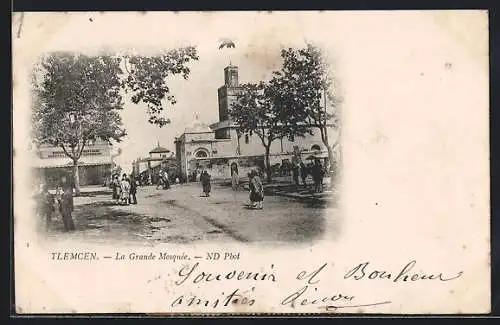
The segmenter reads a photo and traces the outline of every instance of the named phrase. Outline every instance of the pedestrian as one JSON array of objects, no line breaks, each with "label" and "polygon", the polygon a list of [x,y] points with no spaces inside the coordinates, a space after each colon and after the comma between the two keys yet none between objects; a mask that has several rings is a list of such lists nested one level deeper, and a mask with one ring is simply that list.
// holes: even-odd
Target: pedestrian
[{"label": "pedestrian", "polygon": [[56,210],[56,212],[57,210],[62,217],[61,207],[61,203],[63,191],[62,187],[59,183],[56,187],[55,196]]},{"label": "pedestrian", "polygon": [[131,204],[137,204],[137,200],[136,195],[137,191],[138,181],[132,176],[134,175],[130,175],[130,181],[131,179],[130,186],[130,196],[129,200]]},{"label": "pedestrian", "polygon": [[263,185],[262,182],[261,178],[256,171],[252,170],[249,174],[249,182],[250,198],[251,206],[252,208],[263,209],[264,193]]},{"label": "pedestrian", "polygon": [[127,174],[123,174],[122,176],[121,187],[121,203],[127,205],[129,204],[130,188],[130,184],[128,179],[127,178]]},{"label": "pedestrian", "polygon": [[61,198],[60,206],[62,217],[63,224],[64,228],[64,231],[71,231],[75,230],[75,225],[72,216],[72,211],[74,210],[73,193],[73,189],[70,183],[63,178],[63,186],[62,184],[63,192]]},{"label": "pedestrian", "polygon": [[168,174],[168,172],[166,171],[164,171],[163,175],[164,189],[170,189],[170,180]]},{"label": "pedestrian", "polygon": [[231,180],[232,188],[235,192],[236,191],[239,189],[239,177],[237,164],[236,166],[235,164],[231,166]]},{"label": "pedestrian", "polygon": [[159,188],[164,188],[163,177],[162,172],[163,174],[162,170],[160,170],[156,178],[156,190],[161,189]]},{"label": "pedestrian", "polygon": [[121,199],[121,192],[122,194],[121,187],[121,182],[118,175],[116,175],[114,176],[113,185],[113,193],[114,199],[116,204],[119,204]]},{"label": "pedestrian", "polygon": [[293,180],[296,186],[298,187],[299,185],[299,165],[294,165],[292,170],[292,174]]},{"label": "pedestrian", "polygon": [[327,174],[327,172],[324,166],[320,163],[319,162],[320,167],[319,184],[319,191],[321,194],[324,190],[324,183],[323,183],[325,175]]},{"label": "pedestrian", "polygon": [[305,188],[306,187],[307,187],[306,181],[308,174],[308,170],[306,166],[302,161],[300,164],[300,171],[302,182]]},{"label": "pedestrian", "polygon": [[312,175],[315,187],[315,192],[320,194],[323,190],[323,185],[322,187],[324,174],[323,168],[319,160],[315,160],[314,166],[312,168]]},{"label": "pedestrian", "polygon": [[110,186],[111,184],[112,192],[112,199],[114,200],[118,200],[118,177],[117,175],[113,175],[112,180]]},{"label": "pedestrian", "polygon": [[200,180],[202,185],[203,191],[206,197],[208,197],[210,196],[211,188],[211,177],[205,169],[200,175]]},{"label": "pedestrian", "polygon": [[55,199],[54,195],[49,192],[47,184],[43,184],[40,192],[38,195],[38,215],[41,220],[45,221],[46,230],[50,229],[50,225],[52,218],[52,216],[55,211],[54,205],[55,203]]}]

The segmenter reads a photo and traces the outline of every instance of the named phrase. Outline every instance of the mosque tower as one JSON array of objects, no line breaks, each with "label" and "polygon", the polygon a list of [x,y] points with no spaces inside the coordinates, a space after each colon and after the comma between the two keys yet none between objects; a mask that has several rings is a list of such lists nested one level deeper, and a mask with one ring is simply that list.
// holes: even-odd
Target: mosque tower
[{"label": "mosque tower", "polygon": [[229,111],[230,105],[237,99],[237,95],[240,90],[239,84],[238,67],[231,64],[224,69],[224,85],[218,89],[219,115],[219,122],[229,120]]}]

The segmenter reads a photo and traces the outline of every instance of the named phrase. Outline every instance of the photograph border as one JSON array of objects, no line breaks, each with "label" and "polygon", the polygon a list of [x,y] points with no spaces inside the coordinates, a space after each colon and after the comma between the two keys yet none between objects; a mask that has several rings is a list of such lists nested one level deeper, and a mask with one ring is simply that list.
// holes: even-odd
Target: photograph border
[{"label": "photograph border", "polygon": [[[498,203],[500,199],[498,186],[499,170],[496,157],[499,151],[498,142],[498,128],[495,122],[499,119],[497,111],[499,96],[497,91],[498,87],[498,77],[500,70],[498,62],[498,56],[500,40],[498,36],[499,25],[496,8],[489,8],[490,40],[490,160],[490,183],[491,189],[490,193],[491,225],[491,249],[492,311],[490,316],[496,316],[500,315],[499,281],[500,277],[499,266],[499,235],[500,231],[499,222],[499,207]],[[379,314],[364,314],[360,315],[346,314],[290,314],[284,313],[268,314],[264,313],[254,314],[220,314],[212,315],[208,314],[178,313],[173,315],[127,314],[114,313],[98,314],[79,314],[75,315],[53,314],[16,314],[14,305],[13,248],[13,224],[12,215],[13,211],[12,182],[12,158],[10,164],[10,198],[9,215],[12,217],[8,219],[10,226],[4,229],[10,229],[9,241],[11,260],[10,280],[11,296],[11,317],[33,317],[50,318],[54,317],[75,318],[135,318],[139,317],[156,318],[168,317],[172,318],[215,318],[246,318],[250,317],[265,318],[273,317],[286,318],[301,318],[305,317],[320,318],[408,318],[486,318],[486,315],[464,314],[454,316],[433,314],[427,316],[408,314],[403,315]],[[76,6],[68,9],[69,4],[58,1],[46,1],[42,3],[20,0],[15,2],[14,11],[47,11],[110,10],[101,2],[92,1],[81,4],[86,8]],[[147,10],[143,7],[151,7],[155,10],[175,10],[186,9],[174,5],[174,9],[163,7],[157,7],[153,4],[148,6],[147,1],[142,3],[142,8],[136,10]],[[133,10],[131,6],[132,2],[127,2],[128,5],[120,6],[127,10]],[[3,121],[11,120],[11,124],[9,129],[13,132],[12,120],[8,111],[9,117]],[[347,8],[343,7],[339,9],[382,9],[380,8]],[[10,147],[10,158],[14,155]],[[191,8],[187,10],[198,10]],[[9,137],[12,139],[12,132]],[[309,6],[307,9],[312,10]]]}]

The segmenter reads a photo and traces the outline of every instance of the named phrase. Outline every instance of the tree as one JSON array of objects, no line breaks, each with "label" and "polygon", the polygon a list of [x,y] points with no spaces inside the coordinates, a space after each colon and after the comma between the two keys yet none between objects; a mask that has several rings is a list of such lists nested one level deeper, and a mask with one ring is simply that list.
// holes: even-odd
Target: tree
[{"label": "tree", "polygon": [[161,116],[164,103],[175,105],[177,101],[175,97],[170,91],[168,85],[168,81],[170,76],[180,75],[187,80],[190,73],[189,63],[199,59],[196,48],[192,46],[188,46],[169,50],[155,56],[123,55],[123,64],[125,72],[122,85],[123,89],[132,94],[131,101],[136,104],[143,103],[147,105],[148,110],[149,122],[158,126],[162,127],[170,123],[170,120]]},{"label": "tree", "polygon": [[311,131],[303,122],[303,117],[290,102],[294,98],[290,98],[283,87],[285,85],[279,71],[275,71],[272,78],[267,82],[261,82],[257,84],[246,84],[242,85],[242,91],[237,95],[237,99],[232,105],[229,110],[230,117],[238,126],[238,137],[243,133],[257,134],[261,141],[265,149],[265,160],[267,179],[271,183],[272,177],[270,159],[270,149],[273,141],[282,139],[286,137],[292,140],[296,137],[303,136]]},{"label": "tree", "polygon": [[[333,148],[329,142],[328,133],[329,128],[338,126],[338,117],[335,111],[328,111],[327,106],[334,110],[340,104],[341,98],[331,90],[335,80],[329,71],[323,52],[318,48],[309,43],[305,48],[293,49],[295,48],[283,49],[281,55],[283,59],[283,64],[281,69],[276,75],[280,80],[281,87],[283,96],[285,97],[284,102],[291,106],[290,110],[296,122],[300,121],[303,126],[310,130],[317,129],[320,133],[322,142],[327,149],[331,168],[333,169],[336,162],[333,152]],[[331,172],[332,182],[333,183],[335,175]]]},{"label": "tree", "polygon": [[249,83],[241,85],[242,90],[237,96],[236,100],[228,110],[232,120],[238,125],[238,131],[243,134],[247,133],[251,135],[256,133],[265,149],[265,161],[267,177],[268,181],[272,181],[270,158],[270,148],[273,141],[281,137],[280,117],[279,113],[272,104],[272,98],[270,95],[271,90],[268,84],[261,82],[257,84]]},{"label": "tree", "polygon": [[89,57],[89,56],[66,53],[55,53],[44,58],[41,63],[42,75],[40,83],[34,85],[36,99],[32,117],[33,121],[34,140],[39,144],[47,143],[61,148],[67,157],[73,161],[73,178],[76,194],[80,192],[79,183],[78,162],[88,142],[99,138],[108,141],[112,139],[118,141],[125,135],[125,131],[122,127],[122,122],[118,110],[122,109],[122,98],[119,93],[121,85],[118,75],[120,70],[118,61],[112,58],[104,56]]},{"label": "tree", "polygon": [[160,55],[151,57],[124,55],[107,55],[89,56],[81,54],[60,52],[49,54],[41,58],[33,73],[33,139],[36,144],[49,144],[60,147],[73,162],[73,175],[76,194],[80,192],[79,183],[78,162],[86,145],[91,140],[101,139],[109,142],[114,141],[119,142],[126,134],[119,112],[123,107],[123,91],[132,93],[131,99],[134,104],[145,103],[148,109],[149,122],[161,127],[171,122],[161,116],[164,102],[174,105],[176,101],[167,84],[168,76],[180,74],[187,80],[190,71],[186,63],[198,59],[195,47],[187,47],[168,51]]}]

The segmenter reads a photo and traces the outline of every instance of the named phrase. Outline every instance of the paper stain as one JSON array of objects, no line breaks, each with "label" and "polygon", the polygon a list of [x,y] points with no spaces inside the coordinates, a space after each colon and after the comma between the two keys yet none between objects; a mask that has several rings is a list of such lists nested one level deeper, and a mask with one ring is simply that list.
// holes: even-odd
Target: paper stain
[{"label": "paper stain", "polygon": [[[441,11],[433,12],[430,15],[437,26],[445,32],[460,47],[476,62],[482,66],[486,63],[487,67],[489,53],[488,44],[488,14],[486,10],[482,11],[466,11],[445,10]],[[449,68],[452,67],[450,62]]]},{"label": "paper stain", "polygon": [[23,29],[24,16],[24,12],[21,12],[20,15],[18,26],[17,34],[17,38],[20,38],[21,37],[22,27]]},{"label": "paper stain", "polygon": [[[278,69],[282,63],[281,50],[283,46],[272,29],[261,32],[252,34],[246,47],[244,57],[251,61],[251,65],[262,67],[267,71]],[[261,76],[261,79],[265,79],[265,76]]]},{"label": "paper stain", "polygon": [[19,40],[28,44],[22,54],[28,56],[35,54],[35,48],[37,52],[42,51],[43,48],[49,44],[51,39],[59,33],[66,31],[67,26],[74,22],[73,16],[68,14],[68,12],[61,12],[46,14],[48,13],[34,13],[30,12],[28,13],[22,13],[22,25],[20,19],[18,20],[17,29],[18,27]]},{"label": "paper stain", "polygon": [[378,130],[377,130],[374,135],[371,139],[370,141],[370,145],[383,145],[387,143],[389,139],[388,138],[387,136]]}]

